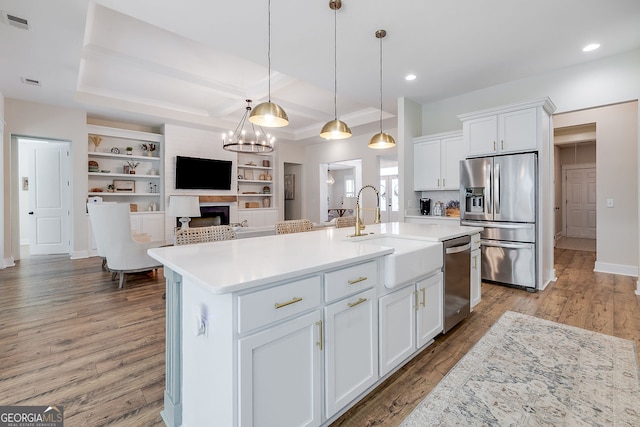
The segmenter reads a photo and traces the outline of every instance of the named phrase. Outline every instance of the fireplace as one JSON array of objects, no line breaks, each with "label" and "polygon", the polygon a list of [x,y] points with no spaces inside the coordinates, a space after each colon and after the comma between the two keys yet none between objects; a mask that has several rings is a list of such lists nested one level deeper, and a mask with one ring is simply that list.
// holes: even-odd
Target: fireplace
[{"label": "fireplace", "polygon": [[[229,206],[218,206],[200,205],[201,217],[192,217],[188,227],[200,227],[216,225],[229,225],[229,212],[230,210]],[[181,226],[178,218],[177,220],[177,226]]]}]

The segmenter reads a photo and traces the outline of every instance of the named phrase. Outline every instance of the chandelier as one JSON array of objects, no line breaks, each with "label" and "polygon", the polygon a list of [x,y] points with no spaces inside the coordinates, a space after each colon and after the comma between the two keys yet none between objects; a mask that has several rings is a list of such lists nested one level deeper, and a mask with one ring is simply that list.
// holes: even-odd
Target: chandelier
[{"label": "chandelier", "polygon": [[[273,152],[275,138],[269,134],[265,133],[261,126],[255,125],[249,121],[247,124],[247,119],[252,109],[251,104],[252,100],[246,99],[247,105],[244,114],[241,119],[235,130],[223,133],[222,138],[224,150],[236,152],[261,153]],[[249,132],[244,126],[247,125]]]}]

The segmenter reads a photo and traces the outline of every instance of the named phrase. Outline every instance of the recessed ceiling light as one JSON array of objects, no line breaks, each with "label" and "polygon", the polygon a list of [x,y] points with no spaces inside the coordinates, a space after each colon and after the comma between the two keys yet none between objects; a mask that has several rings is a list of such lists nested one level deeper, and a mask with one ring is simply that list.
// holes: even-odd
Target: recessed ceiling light
[{"label": "recessed ceiling light", "polygon": [[596,43],[592,43],[587,45],[581,50],[584,52],[589,52],[598,49],[600,46],[600,44]]},{"label": "recessed ceiling light", "polygon": [[417,77],[416,75],[412,74],[408,74],[405,78],[405,80],[410,81],[412,81],[416,79]]}]

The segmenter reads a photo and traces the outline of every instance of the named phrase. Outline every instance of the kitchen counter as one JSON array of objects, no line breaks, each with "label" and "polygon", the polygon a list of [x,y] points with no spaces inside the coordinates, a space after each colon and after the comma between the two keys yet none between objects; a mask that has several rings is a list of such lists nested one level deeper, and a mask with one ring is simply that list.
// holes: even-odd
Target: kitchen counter
[{"label": "kitchen counter", "polygon": [[[383,236],[379,241],[394,244],[393,236],[401,236],[412,252],[418,239],[425,242],[425,247],[442,247],[441,241],[478,233],[482,228],[443,224],[386,223],[366,226],[363,236],[353,237],[354,228],[328,228],[308,232],[151,249],[148,254],[165,265],[166,289],[166,363],[163,420],[168,427],[209,425],[214,418],[217,425],[249,425],[258,419],[269,425],[293,426],[297,425],[326,426],[424,348],[443,330],[442,258],[430,257],[432,266],[418,278],[402,281],[396,290],[385,286],[384,274],[389,258],[402,256],[402,250],[379,244],[371,238]],[[410,343],[390,338],[389,331],[415,331],[404,336]],[[396,309],[398,298],[407,303]],[[407,269],[398,264],[403,273]]]},{"label": "kitchen counter", "polygon": [[[298,276],[341,266],[392,253],[393,249],[389,247],[358,243],[357,239],[366,239],[366,236],[357,238],[347,237],[355,232],[350,228],[332,228],[303,233],[275,235],[191,245],[165,247],[150,249],[149,255],[177,273],[205,287],[214,294],[221,294],[248,289]],[[394,223],[367,225],[363,233],[412,236],[414,238],[437,242],[480,232],[482,228],[453,225]]]}]

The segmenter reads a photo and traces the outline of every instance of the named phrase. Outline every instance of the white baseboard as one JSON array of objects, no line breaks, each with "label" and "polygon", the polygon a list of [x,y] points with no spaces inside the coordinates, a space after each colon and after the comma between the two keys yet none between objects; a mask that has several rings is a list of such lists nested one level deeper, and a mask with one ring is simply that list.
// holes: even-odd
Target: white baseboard
[{"label": "white baseboard", "polygon": [[637,287],[635,293],[636,295],[640,295],[640,280],[638,281],[637,282]]},{"label": "white baseboard", "polygon": [[624,265],[609,263],[605,263],[597,261],[595,262],[594,271],[596,272],[600,272],[616,274],[628,276],[638,276],[638,269],[636,266]]},{"label": "white baseboard", "polygon": [[82,250],[84,251],[73,251],[71,254],[70,259],[79,259],[88,258],[89,256],[89,254],[87,250]]},{"label": "white baseboard", "polygon": [[4,268],[9,267],[14,267],[15,265],[15,261],[14,257],[8,257],[10,258],[5,258],[3,261],[3,265],[1,266],[0,267]]}]

